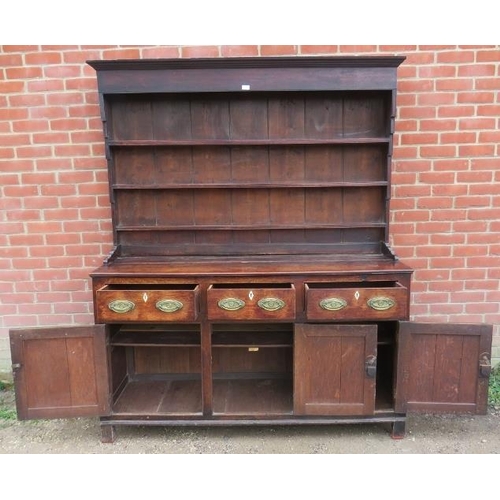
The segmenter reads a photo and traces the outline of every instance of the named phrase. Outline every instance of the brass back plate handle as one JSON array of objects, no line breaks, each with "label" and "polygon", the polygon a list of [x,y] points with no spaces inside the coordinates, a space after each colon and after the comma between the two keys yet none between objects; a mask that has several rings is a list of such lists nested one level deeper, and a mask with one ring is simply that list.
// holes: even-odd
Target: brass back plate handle
[{"label": "brass back plate handle", "polygon": [[347,305],[347,301],[341,298],[336,297],[332,297],[330,298],[324,299],[319,302],[320,307],[325,310],[330,311],[338,311],[344,309]]},{"label": "brass back plate handle", "polygon": [[173,313],[183,308],[184,304],[180,301],[173,299],[164,299],[157,302],[156,301],[155,307],[160,311],[166,313]]},{"label": "brass back plate handle", "polygon": [[378,311],[383,311],[388,310],[395,306],[396,302],[392,298],[384,296],[378,296],[372,298],[367,301],[367,305],[371,308]]},{"label": "brass back plate handle", "polygon": [[258,305],[260,308],[270,312],[279,310],[285,307],[285,302],[282,300],[278,298],[271,297],[267,297],[259,300]]},{"label": "brass back plate handle", "polygon": [[108,304],[108,308],[112,311],[116,313],[122,314],[127,313],[131,311],[135,308],[135,303],[129,300],[123,299],[118,299],[113,301]]},{"label": "brass back plate handle", "polygon": [[244,307],[246,303],[242,300],[237,298],[228,297],[230,298],[224,298],[218,301],[218,307],[225,310],[230,311],[236,311]]}]

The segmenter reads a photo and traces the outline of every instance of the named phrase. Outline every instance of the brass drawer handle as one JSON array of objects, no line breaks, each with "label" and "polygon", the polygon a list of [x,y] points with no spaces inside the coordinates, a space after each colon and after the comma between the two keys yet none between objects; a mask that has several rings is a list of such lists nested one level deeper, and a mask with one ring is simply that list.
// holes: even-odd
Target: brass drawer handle
[{"label": "brass drawer handle", "polygon": [[276,311],[281,309],[285,307],[285,302],[282,300],[278,298],[268,297],[269,298],[264,298],[259,300],[258,302],[258,306],[262,309],[266,310],[267,311]]},{"label": "brass drawer handle", "polygon": [[395,306],[396,302],[389,297],[381,296],[371,298],[367,301],[367,305],[373,309],[379,311],[385,311],[390,309]]},{"label": "brass drawer handle", "polygon": [[158,301],[155,306],[156,308],[162,312],[167,313],[173,313],[183,308],[184,304],[180,301],[173,299],[164,299],[159,301]]},{"label": "brass drawer handle", "polygon": [[348,302],[343,299],[335,297],[331,297],[333,298],[329,298],[321,300],[319,304],[322,309],[329,311],[337,311],[342,309],[346,307]]},{"label": "brass drawer handle", "polygon": [[118,299],[108,303],[108,308],[112,311],[116,313],[122,314],[127,313],[131,311],[135,308],[135,303],[129,300],[122,299]]},{"label": "brass drawer handle", "polygon": [[225,310],[230,311],[236,311],[244,307],[246,303],[242,300],[237,298],[225,298],[218,301],[218,307]]}]

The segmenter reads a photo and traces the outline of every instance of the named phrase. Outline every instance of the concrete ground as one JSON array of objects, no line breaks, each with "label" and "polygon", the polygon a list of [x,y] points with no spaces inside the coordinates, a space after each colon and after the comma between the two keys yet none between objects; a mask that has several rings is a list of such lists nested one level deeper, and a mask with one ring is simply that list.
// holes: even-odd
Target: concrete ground
[{"label": "concrete ground", "polygon": [[[425,454],[500,454],[500,409],[491,408],[485,416],[413,415],[408,416],[406,439],[392,440],[384,424],[318,426],[197,428],[183,427],[117,427],[117,435],[114,444],[101,444],[99,420],[95,418],[55,420],[18,421],[14,418],[0,418],[0,454]],[[0,408],[4,416],[14,409],[14,395],[12,391],[0,391]]]}]

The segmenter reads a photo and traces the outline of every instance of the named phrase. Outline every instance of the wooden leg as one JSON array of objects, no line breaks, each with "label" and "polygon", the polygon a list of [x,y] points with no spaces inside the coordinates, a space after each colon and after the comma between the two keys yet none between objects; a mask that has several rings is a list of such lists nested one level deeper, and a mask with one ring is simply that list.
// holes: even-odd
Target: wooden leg
[{"label": "wooden leg", "polygon": [[111,425],[107,425],[101,424],[101,442],[104,443],[113,443],[115,439],[115,426]]},{"label": "wooden leg", "polygon": [[400,421],[400,420],[392,423],[391,435],[392,439],[403,439],[405,436],[406,420]]}]

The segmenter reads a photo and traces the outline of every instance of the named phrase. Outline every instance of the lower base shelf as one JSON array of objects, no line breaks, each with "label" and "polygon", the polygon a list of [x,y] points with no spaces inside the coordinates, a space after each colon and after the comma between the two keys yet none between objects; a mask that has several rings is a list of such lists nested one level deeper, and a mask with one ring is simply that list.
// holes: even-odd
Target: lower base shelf
[{"label": "lower base shelf", "polygon": [[127,415],[187,415],[196,414],[201,415],[202,408],[201,403],[201,380],[137,380],[128,382],[113,406],[113,413]]},{"label": "lower base shelf", "polygon": [[357,416],[332,416],[324,417],[298,416],[293,414],[293,381],[289,378],[214,378],[213,383],[213,413],[209,415],[202,415],[202,393],[201,380],[130,380],[114,403],[112,415],[101,418],[102,442],[112,442],[115,438],[115,425],[163,426],[191,426],[195,427],[277,425],[323,425],[369,423],[389,423],[392,427],[391,435],[394,439],[404,437],[406,416],[380,406],[373,415]]},{"label": "lower base shelf", "polygon": [[292,414],[293,410],[293,387],[291,379],[271,379],[230,380],[214,380],[213,385],[213,410],[214,414],[233,415],[239,414],[257,416],[284,415]]},{"label": "lower base shelf", "polygon": [[[251,422],[255,419],[265,422],[282,422],[287,418],[295,423],[344,421],[351,417],[322,417],[298,416],[293,414],[293,381],[289,378],[217,378],[213,380],[213,415],[202,415],[202,391],[201,380],[186,379],[182,380],[156,380],[148,379],[130,380],[126,385],[113,405],[113,418],[120,420],[134,419],[143,420],[164,420],[169,422],[173,419],[186,419],[187,423],[199,419],[206,423],[210,420],[221,420],[226,423],[232,419],[238,422],[244,420]],[[394,418],[391,405],[384,398],[380,398],[383,404],[377,404],[376,414],[350,418],[353,422],[369,420],[383,417]]]},{"label": "lower base shelf", "polygon": [[[153,417],[170,416],[201,416],[202,410],[202,389],[200,380],[133,380],[128,382],[113,406],[113,413],[119,415],[144,415]],[[293,410],[292,379],[268,378],[261,379],[216,379],[213,383],[213,414],[260,416],[272,416],[291,415]]]}]

